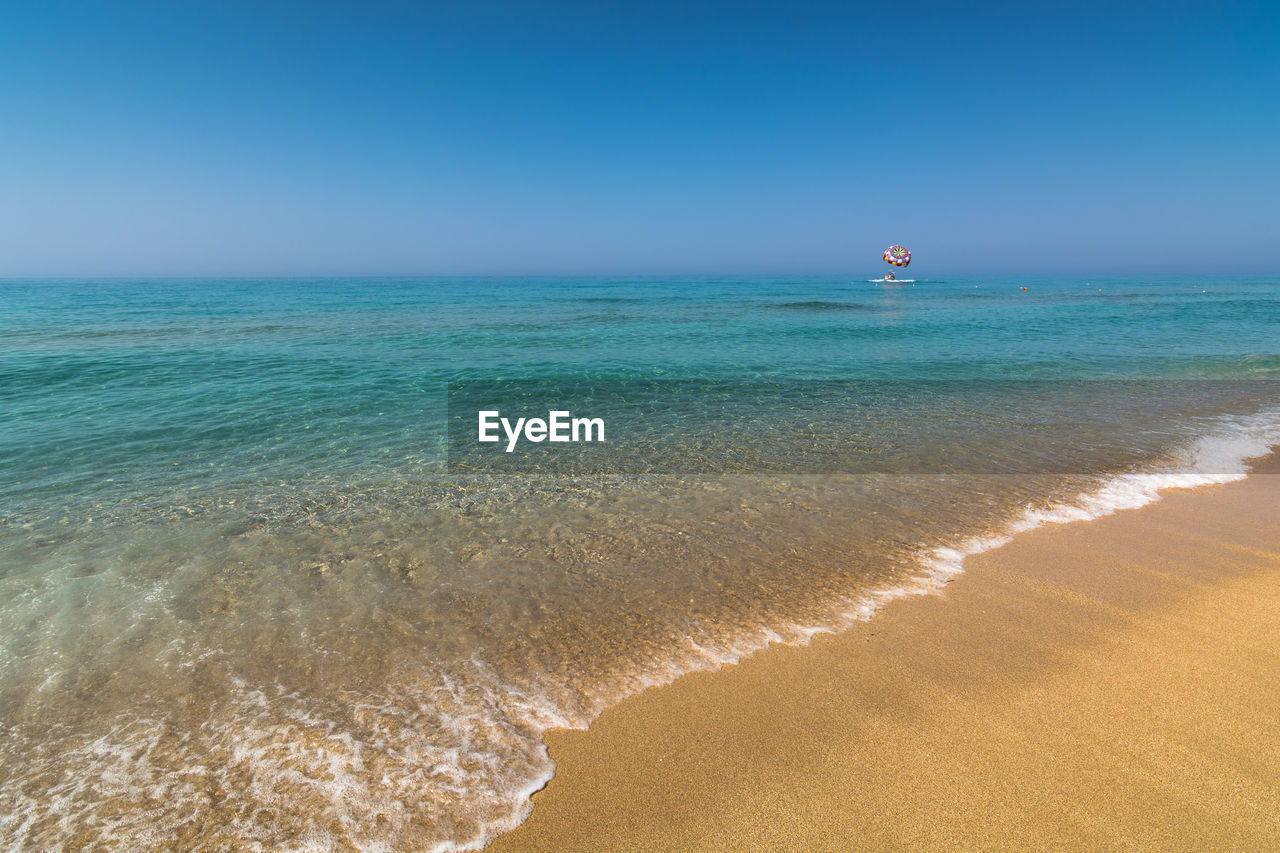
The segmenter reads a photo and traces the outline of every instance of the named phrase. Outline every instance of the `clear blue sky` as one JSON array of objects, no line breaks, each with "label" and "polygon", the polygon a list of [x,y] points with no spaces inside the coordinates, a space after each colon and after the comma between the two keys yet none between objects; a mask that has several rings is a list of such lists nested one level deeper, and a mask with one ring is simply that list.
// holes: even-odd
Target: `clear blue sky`
[{"label": "clear blue sky", "polygon": [[882,247],[900,241],[915,251],[917,274],[1082,271],[1280,272],[1280,3],[1083,2],[927,5],[831,3],[329,3],[0,1],[0,276],[543,273],[813,273],[879,271]]}]

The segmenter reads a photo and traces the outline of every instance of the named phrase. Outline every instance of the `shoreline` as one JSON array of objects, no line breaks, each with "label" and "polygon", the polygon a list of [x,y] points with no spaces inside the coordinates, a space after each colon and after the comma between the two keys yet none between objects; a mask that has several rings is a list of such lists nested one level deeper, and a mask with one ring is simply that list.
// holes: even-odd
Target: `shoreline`
[{"label": "shoreline", "polygon": [[1270,455],[1239,482],[1164,492],[1155,503],[1076,524],[1049,524],[1020,532],[1001,547],[965,556],[964,579],[934,595],[901,597],[846,632],[817,635],[808,646],[774,646],[720,670],[695,672],[609,707],[586,731],[554,730],[545,738],[557,775],[533,800],[533,813],[524,824],[490,841],[489,850],[778,849],[1049,847],[1280,847],[1280,718],[1273,709],[1280,629],[1280,455]]}]

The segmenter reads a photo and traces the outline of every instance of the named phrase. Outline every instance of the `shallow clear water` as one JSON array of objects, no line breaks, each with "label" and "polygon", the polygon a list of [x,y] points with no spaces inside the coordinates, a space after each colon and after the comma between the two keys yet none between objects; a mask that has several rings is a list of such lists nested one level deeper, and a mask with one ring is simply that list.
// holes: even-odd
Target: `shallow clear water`
[{"label": "shallow clear water", "polygon": [[[848,280],[558,279],[0,282],[0,726],[0,837],[15,847],[91,843],[134,849],[177,837],[184,846],[411,848],[474,844],[519,820],[552,769],[540,740],[549,725],[584,725],[610,702],[694,668],[713,666],[772,640],[796,641],[867,615],[889,593],[937,578],[950,550],[1065,506],[1114,507],[1146,494],[1134,471],[1234,476],[1241,459],[1280,436],[1280,283],[1274,280],[962,280],[883,286]],[[450,403],[465,413],[478,392],[528,414],[558,400],[600,408],[616,437],[567,467],[473,456],[446,427]]]}]

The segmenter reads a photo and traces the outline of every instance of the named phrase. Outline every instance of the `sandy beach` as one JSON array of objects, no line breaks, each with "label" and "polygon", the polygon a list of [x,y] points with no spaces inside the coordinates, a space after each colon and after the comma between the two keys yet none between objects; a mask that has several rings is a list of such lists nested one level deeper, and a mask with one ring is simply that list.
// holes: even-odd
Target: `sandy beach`
[{"label": "sandy beach", "polygon": [[1273,455],[1243,482],[1168,493],[1158,503],[1087,522],[1043,527],[966,561],[966,571],[940,594],[895,601],[869,622],[839,635],[818,636],[809,647],[775,647],[719,672],[694,673],[608,709],[587,731],[554,731],[547,740],[558,769],[525,824],[490,844],[490,851],[610,850],[1161,849],[1280,849],[1280,461]]}]

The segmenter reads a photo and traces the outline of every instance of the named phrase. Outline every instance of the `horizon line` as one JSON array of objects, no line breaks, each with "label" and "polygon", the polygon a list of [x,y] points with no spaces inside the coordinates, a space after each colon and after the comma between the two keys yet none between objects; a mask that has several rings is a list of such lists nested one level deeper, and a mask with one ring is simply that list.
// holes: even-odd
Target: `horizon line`
[{"label": "horizon line", "polygon": [[[646,279],[727,278],[755,279],[768,278],[830,278],[879,273],[882,278],[884,270],[849,270],[834,272],[766,271],[578,272],[422,272],[400,273],[220,273],[64,274],[0,275],[0,282],[63,281],[192,281],[225,280],[245,281],[260,280],[330,280],[353,279],[380,280],[415,279],[579,279],[624,278]],[[910,274],[940,280],[945,277],[980,278],[1004,278],[1034,276],[1090,276],[1098,278],[1113,278],[1152,275],[1218,276],[1235,278],[1280,276],[1280,271],[1218,271],[1203,269],[1175,270],[1161,269],[1116,271],[1094,270],[1042,270],[977,272],[964,270],[917,272],[896,269],[898,275]]]}]

